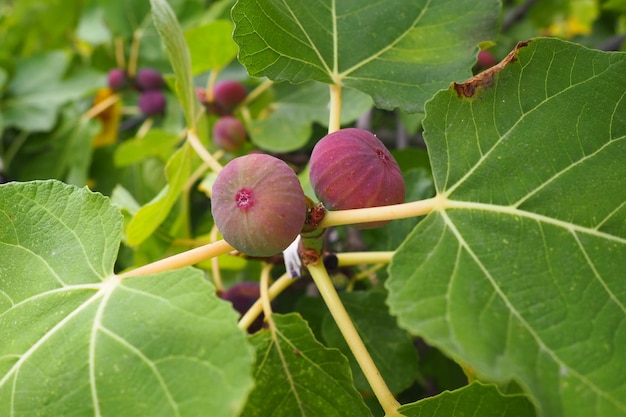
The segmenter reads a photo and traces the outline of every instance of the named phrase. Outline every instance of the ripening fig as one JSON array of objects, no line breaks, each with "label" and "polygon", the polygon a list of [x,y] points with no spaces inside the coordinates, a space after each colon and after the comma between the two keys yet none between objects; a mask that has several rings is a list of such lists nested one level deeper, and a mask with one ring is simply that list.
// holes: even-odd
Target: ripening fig
[{"label": "ripening fig", "polygon": [[211,200],[213,218],[225,241],[241,252],[251,256],[270,256],[281,252],[296,238],[303,228],[307,209],[304,193],[296,174],[285,162],[266,154],[249,154],[232,160],[220,171],[213,186]]},{"label": "ripening fig", "polygon": [[247,90],[240,82],[233,80],[228,80],[222,81],[216,83],[213,90],[213,98],[215,109],[217,114],[230,114],[236,106],[240,104],[247,96]]},{"label": "ripening fig", "polygon": [[125,70],[120,68],[116,68],[109,71],[108,76],[108,84],[112,91],[119,91],[125,89],[129,84],[129,79],[127,74]]},{"label": "ripening fig", "polygon": [[138,71],[136,78],[136,83],[137,87],[140,91],[157,90],[162,89],[165,85],[165,83],[161,73],[154,69],[150,68],[143,68]]},{"label": "ripening fig", "polygon": [[247,137],[246,128],[240,120],[232,116],[224,116],[217,120],[213,127],[213,140],[216,146],[230,152],[235,152],[241,148]]},{"label": "ripening fig", "polygon": [[164,94],[160,91],[156,90],[152,90],[143,92],[139,97],[138,102],[138,106],[140,110],[143,114],[147,116],[151,116],[164,113],[166,105],[166,100]]},{"label": "ripening fig", "polygon": [[[332,133],[321,139],[314,147],[310,160],[310,182],[317,196],[329,210],[340,210],[373,207],[404,203],[405,196],[405,185],[401,171],[396,161],[381,141],[369,131],[355,128],[347,128]],[[363,228],[378,227],[387,222],[375,222],[357,225]]]}]

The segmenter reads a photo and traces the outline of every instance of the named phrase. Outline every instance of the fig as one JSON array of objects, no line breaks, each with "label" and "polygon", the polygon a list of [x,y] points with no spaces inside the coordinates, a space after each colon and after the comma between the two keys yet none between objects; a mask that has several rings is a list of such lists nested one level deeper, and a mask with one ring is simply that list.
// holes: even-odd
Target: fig
[{"label": "fig", "polygon": [[223,115],[232,113],[235,107],[241,103],[247,97],[247,90],[240,82],[231,80],[217,82],[214,87],[213,94],[214,105],[213,110],[218,114]]},{"label": "fig", "polygon": [[494,57],[492,53],[486,50],[481,50],[477,56],[477,61],[476,66],[478,70],[482,70],[487,69],[497,64],[496,58]]},{"label": "fig", "polygon": [[141,91],[158,90],[162,89],[165,85],[165,83],[161,73],[154,69],[150,68],[143,68],[138,71],[136,77],[136,82],[137,88]]},{"label": "fig", "polygon": [[143,114],[147,116],[151,116],[165,113],[166,101],[164,94],[160,91],[156,90],[152,90],[143,92],[139,97],[138,102],[138,106],[140,110]]},{"label": "fig", "polygon": [[[252,281],[243,281],[234,284],[221,295],[221,298],[231,303],[233,307],[242,317],[260,297],[260,286],[258,282]],[[257,317],[257,318],[248,328],[248,333],[253,333],[261,329],[263,324],[263,313]]]},{"label": "fig", "polygon": [[108,84],[112,91],[119,91],[125,89],[129,85],[129,81],[128,76],[125,70],[120,68],[116,68],[109,71],[108,76]]},{"label": "fig", "polygon": [[249,154],[231,160],[219,173],[213,185],[211,200],[213,218],[225,241],[244,254],[261,257],[272,256],[284,250],[296,238],[303,228],[307,209],[304,193],[294,170],[281,160],[266,154]]},{"label": "fig", "polygon": [[232,116],[223,116],[217,120],[213,127],[213,140],[216,146],[230,152],[235,152],[241,148],[247,137],[246,128],[240,120]]},{"label": "fig", "polygon": [[[403,203],[405,198],[405,185],[401,171],[396,161],[382,142],[371,132],[355,128],[346,128],[332,133],[321,139],[313,149],[310,160],[310,182],[317,196],[329,210],[341,210],[374,207]],[[371,228],[383,225],[386,221],[356,225],[362,228]]]}]

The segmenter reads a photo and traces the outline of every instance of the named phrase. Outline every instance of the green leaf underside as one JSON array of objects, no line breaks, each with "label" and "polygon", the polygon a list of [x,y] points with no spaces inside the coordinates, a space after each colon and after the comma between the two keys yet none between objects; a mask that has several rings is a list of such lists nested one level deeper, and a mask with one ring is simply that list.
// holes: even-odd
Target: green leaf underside
[{"label": "green leaf underside", "polygon": [[316,340],[306,323],[296,313],[286,315],[273,315],[277,330],[277,344],[273,339],[269,330],[263,330],[250,339],[257,350],[257,361],[255,375],[256,385],[250,396],[241,417],[262,416],[285,417],[308,416],[371,416],[371,413],[354,387],[347,359],[337,350],[326,348]]},{"label": "green leaf underside", "polygon": [[47,415],[81,415],[114,416],[126,415],[181,416],[198,415],[199,410],[215,410],[212,415],[237,416],[251,384],[252,353],[245,342],[245,335],[236,327],[236,314],[229,305],[217,299],[211,284],[205,281],[201,272],[190,268],[149,276],[121,280],[112,273],[121,235],[122,215],[104,197],[54,181],[0,185],[0,258],[12,260],[0,264],[0,415],[22,416]]},{"label": "green leaf underside", "polygon": [[459,97],[454,89],[440,92],[427,104],[424,126],[436,186],[443,205],[421,222],[399,249],[390,267],[389,306],[403,327],[421,335],[479,373],[498,380],[516,379],[535,397],[541,416],[605,416],[626,414],[626,287],[623,280],[626,267],[626,163],[626,79],[626,54],[594,51],[555,39],[537,39],[519,50],[517,59],[496,75],[491,86],[479,88],[473,97]]},{"label": "green leaf underside", "polygon": [[315,3],[260,0],[239,0],[231,12],[235,26],[233,38],[240,48],[239,58],[252,76],[265,76],[277,81],[286,80],[296,83],[308,80],[342,84],[362,91],[372,96],[376,105],[386,109],[399,107],[408,112],[421,111],[424,102],[438,90],[447,86],[451,80],[462,80],[470,77],[479,42],[495,37],[500,5],[496,0],[439,1],[427,0],[386,0],[364,4],[358,0],[319,0]]},{"label": "green leaf underside", "polygon": [[469,385],[454,391],[446,391],[434,397],[427,398],[416,403],[403,405],[398,411],[407,417],[462,417],[469,416],[492,417],[535,417],[535,412],[532,404],[525,395],[503,395],[494,385],[485,385],[475,382]]}]

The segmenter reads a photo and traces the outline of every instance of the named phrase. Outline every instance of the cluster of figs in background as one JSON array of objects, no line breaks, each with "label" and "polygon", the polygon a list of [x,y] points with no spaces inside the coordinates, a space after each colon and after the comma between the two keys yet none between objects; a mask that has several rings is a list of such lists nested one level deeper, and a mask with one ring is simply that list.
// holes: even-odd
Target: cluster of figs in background
[{"label": "cluster of figs in background", "polygon": [[[271,155],[259,152],[252,152],[230,160],[218,174],[211,191],[211,210],[216,225],[226,242],[245,255],[256,257],[270,257],[283,251],[304,231],[308,213],[315,203],[306,197],[295,170],[283,160]],[[405,184],[399,166],[385,145],[370,131],[354,128],[345,128],[326,135],[314,147],[309,160],[310,181],[316,196],[327,210],[355,209],[404,203],[405,197]],[[218,117],[213,124],[212,139],[216,147],[231,153],[239,152],[247,139],[246,126],[234,115],[249,93],[243,84],[233,79],[216,82],[211,90],[204,88],[196,88],[197,98],[208,113]],[[147,117],[164,114],[166,104],[164,79],[158,71],[143,67],[133,78],[120,68],[109,71],[109,87],[117,92],[129,89],[139,91],[138,106],[142,114]],[[258,296],[258,282],[241,282],[227,290],[222,297],[232,302],[235,308],[243,313]],[[380,226],[387,222],[374,222],[356,225],[361,228],[371,228]]]},{"label": "cluster of figs in background", "polygon": [[108,82],[110,89],[116,92],[122,92],[128,90],[135,90],[139,91],[139,96],[137,104],[142,114],[147,117],[159,115],[165,113],[166,103],[166,99],[163,91],[165,87],[165,82],[160,72],[151,68],[141,68],[133,77],[124,69],[120,68],[116,68],[109,71],[108,76]]}]

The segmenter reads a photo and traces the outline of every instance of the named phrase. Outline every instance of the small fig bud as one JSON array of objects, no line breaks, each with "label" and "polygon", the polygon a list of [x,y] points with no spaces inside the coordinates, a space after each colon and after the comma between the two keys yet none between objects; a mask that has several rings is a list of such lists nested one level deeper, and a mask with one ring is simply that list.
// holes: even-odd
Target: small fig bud
[{"label": "small fig bud", "polygon": [[129,81],[128,76],[125,70],[120,68],[116,68],[109,71],[108,76],[108,84],[112,91],[119,91],[125,89],[129,85]]},{"label": "small fig bud", "polygon": [[213,90],[213,97],[216,113],[221,115],[226,114],[230,114],[236,106],[242,102],[247,97],[247,90],[240,82],[232,80],[227,80],[216,83]]},{"label": "small fig bud", "polygon": [[230,152],[235,152],[242,147],[247,137],[246,128],[240,120],[232,116],[224,116],[217,120],[213,127],[213,140],[216,146]]},{"label": "small fig bud", "polygon": [[[314,147],[310,160],[310,182],[317,196],[330,210],[339,210],[363,208],[403,203],[405,198],[405,185],[401,171],[396,161],[381,141],[373,134],[365,130],[353,128],[348,128],[331,133],[320,140]],[[374,222],[357,225],[363,228],[379,227],[388,222]]]},{"label": "small fig bud", "polygon": [[160,90],[166,85],[162,76],[158,71],[151,68],[143,68],[138,71],[136,78],[136,82],[137,88],[141,91],[156,90]]},{"label": "small fig bud", "polygon": [[226,242],[241,252],[251,256],[270,256],[281,252],[296,238],[303,228],[306,214],[306,203],[304,193],[296,174],[286,163],[272,156],[264,154],[250,154],[232,160],[219,172],[212,189],[212,212],[215,223]]},{"label": "small fig bud", "polygon": [[155,90],[150,91],[146,91],[141,94],[138,101],[138,106],[140,110],[143,114],[147,116],[151,116],[164,113],[166,105],[166,100],[164,95],[161,91]]}]

